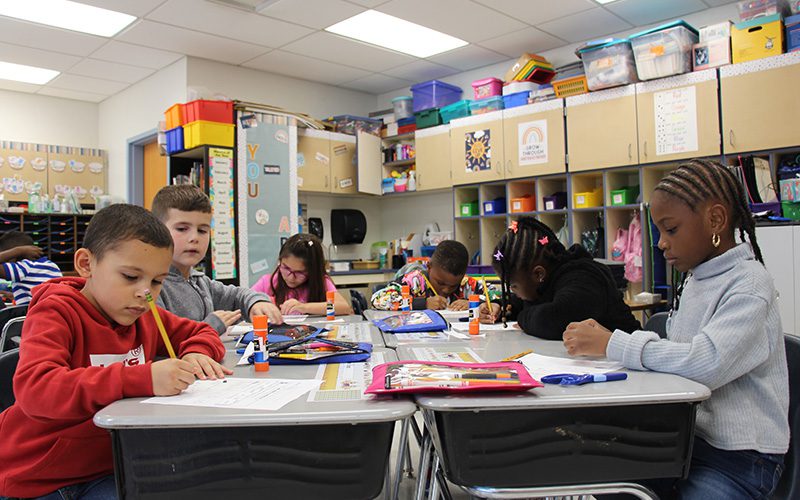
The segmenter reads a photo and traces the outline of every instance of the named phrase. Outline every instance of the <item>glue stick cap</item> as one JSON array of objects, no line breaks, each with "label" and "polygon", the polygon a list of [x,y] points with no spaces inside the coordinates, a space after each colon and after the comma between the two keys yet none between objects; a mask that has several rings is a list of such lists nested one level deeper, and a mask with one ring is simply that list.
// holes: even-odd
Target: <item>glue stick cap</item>
[{"label": "glue stick cap", "polygon": [[469,296],[469,302],[479,302],[480,300],[480,296],[476,294],[473,294]]},{"label": "glue stick cap", "polygon": [[265,315],[257,315],[252,317],[252,322],[254,330],[268,330],[268,317]]},{"label": "glue stick cap", "polygon": [[401,289],[401,293],[404,294],[409,294],[410,292],[410,287],[407,285],[402,285]]}]

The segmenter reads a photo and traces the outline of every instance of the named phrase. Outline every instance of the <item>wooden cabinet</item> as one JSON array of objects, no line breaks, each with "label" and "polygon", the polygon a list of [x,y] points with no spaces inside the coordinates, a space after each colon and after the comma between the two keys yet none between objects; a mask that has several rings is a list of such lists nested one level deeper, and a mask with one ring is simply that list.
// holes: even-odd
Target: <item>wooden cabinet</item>
[{"label": "wooden cabinet", "polygon": [[636,84],[636,102],[638,122],[639,163],[649,163],[716,155],[720,154],[719,106],[718,102],[716,70],[712,69],[663,79]]},{"label": "wooden cabinet", "polygon": [[316,130],[304,129],[298,131],[298,191],[343,194],[354,194],[359,193],[380,194],[380,138],[369,134],[360,133],[358,140],[355,136]]},{"label": "wooden cabinet", "polygon": [[311,129],[298,129],[298,162],[297,166],[298,190],[306,192],[331,192],[330,169],[331,148],[330,133]]},{"label": "wooden cabinet", "polygon": [[422,191],[446,188],[452,186],[451,169],[450,126],[448,124],[415,131],[416,177],[417,191]]},{"label": "wooden cabinet", "polygon": [[570,97],[566,99],[566,116],[569,171],[581,171],[637,164],[639,160],[637,126],[635,86],[631,86],[617,88]]},{"label": "wooden cabinet", "polygon": [[509,179],[566,172],[565,156],[566,152],[564,125],[563,100],[557,99],[551,101],[512,108],[503,111],[505,171],[504,176]]},{"label": "wooden cabinet", "polygon": [[502,110],[494,112],[456,119],[450,123],[450,154],[453,185],[459,185],[503,179],[504,175],[503,166],[505,161],[504,150]]},{"label": "wooden cabinet", "polygon": [[330,146],[331,155],[330,159],[331,193],[344,194],[354,194],[358,192],[357,179],[356,150],[356,137],[349,135],[335,133],[331,133]]},{"label": "wooden cabinet", "polygon": [[800,51],[720,68],[720,78],[722,117],[722,132],[723,150],[725,154],[795,146],[800,144],[800,128],[797,124],[797,120],[800,115],[800,100],[797,95],[798,82],[800,82]]}]

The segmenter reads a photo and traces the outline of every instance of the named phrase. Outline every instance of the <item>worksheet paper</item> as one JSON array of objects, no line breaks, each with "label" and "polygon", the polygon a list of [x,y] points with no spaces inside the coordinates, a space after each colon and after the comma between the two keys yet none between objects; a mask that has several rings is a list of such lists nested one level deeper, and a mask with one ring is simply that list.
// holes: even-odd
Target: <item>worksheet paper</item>
[{"label": "worksheet paper", "polygon": [[[508,322],[505,328],[502,323],[488,324],[480,324],[480,332],[483,333],[487,332],[512,331],[521,332],[516,322]],[[469,322],[466,322],[451,323],[451,330],[462,333],[469,333]]]},{"label": "worksheet paper", "polygon": [[449,341],[449,335],[445,330],[440,332],[413,332],[397,333],[391,334],[396,337],[398,343],[405,343],[435,341]]},{"label": "worksheet paper", "polygon": [[351,342],[362,342],[371,343],[370,324],[366,323],[349,323],[347,324],[334,326],[327,332],[321,334],[320,336],[332,340]]},{"label": "worksheet paper", "polygon": [[530,353],[518,359],[518,361],[522,362],[532,376],[538,380],[547,375],[568,373],[569,374],[599,374],[622,370],[623,366],[621,363],[604,360],[594,360],[567,358],[563,358],[547,356],[534,353]]},{"label": "worksheet paper", "polygon": [[438,313],[442,315],[445,319],[451,322],[454,321],[458,321],[459,318],[467,318],[469,313],[468,310],[456,311],[449,310],[445,309],[446,310],[437,310]]},{"label": "worksheet paper", "polygon": [[414,355],[414,359],[425,361],[453,362],[476,363],[482,363],[483,361],[473,350],[467,347],[451,347],[445,348],[425,347],[411,348]]},{"label": "worksheet paper", "polygon": [[227,378],[220,380],[198,380],[180,394],[175,396],[147,398],[142,403],[153,404],[223,408],[229,408],[272,411],[277,410],[306,393],[318,387],[322,380],[307,380],[252,378]]},{"label": "worksheet paper", "polygon": [[300,324],[304,323],[307,319],[309,315],[283,315],[283,319],[285,324]]},{"label": "worksheet paper", "polygon": [[308,402],[338,401],[349,401],[367,399],[373,399],[376,395],[364,394],[364,390],[368,387],[372,380],[372,371],[373,367],[386,362],[383,351],[372,352],[370,359],[365,362],[353,363],[335,363],[320,365],[317,371],[316,378],[322,382],[318,389],[314,389],[309,393]]}]

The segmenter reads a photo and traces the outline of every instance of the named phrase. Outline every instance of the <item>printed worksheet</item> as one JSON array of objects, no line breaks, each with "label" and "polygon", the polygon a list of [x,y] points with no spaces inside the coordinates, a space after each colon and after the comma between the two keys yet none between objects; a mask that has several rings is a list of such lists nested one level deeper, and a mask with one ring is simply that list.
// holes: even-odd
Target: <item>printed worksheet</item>
[{"label": "printed worksheet", "polygon": [[372,368],[385,362],[384,352],[373,352],[369,360],[358,363],[342,363],[319,365],[316,378],[322,381],[320,386],[309,393],[308,402],[336,401],[349,401],[374,398],[376,396],[364,394],[364,390],[368,387],[372,379]]},{"label": "printed worksheet", "polygon": [[621,363],[604,360],[593,360],[555,357],[542,355],[534,353],[530,353],[518,359],[518,361],[522,362],[534,378],[538,380],[547,375],[564,373],[575,374],[600,374],[622,370],[623,366]]},{"label": "printed worksheet", "polygon": [[331,327],[330,331],[321,333],[320,337],[326,338],[332,340],[351,342],[362,342],[371,343],[370,324],[366,323],[348,323],[350,324],[339,325]]},{"label": "printed worksheet", "polygon": [[395,336],[399,344],[407,343],[433,341],[445,341],[449,340],[449,334],[445,331],[440,332],[416,332],[398,333],[390,334]]},{"label": "printed worksheet", "polygon": [[483,363],[484,361],[469,347],[454,346],[449,348],[421,347],[411,348],[414,354],[414,358],[418,360],[429,361],[452,362]]},{"label": "printed worksheet", "polygon": [[283,315],[284,323],[289,324],[300,324],[304,323],[307,319],[309,315]]},{"label": "printed worksheet", "polygon": [[[504,331],[514,331],[521,332],[521,331],[516,322],[508,322],[505,328],[502,323],[488,324],[480,324],[480,333]],[[466,322],[451,323],[451,330],[462,333],[469,333],[469,323]]]}]

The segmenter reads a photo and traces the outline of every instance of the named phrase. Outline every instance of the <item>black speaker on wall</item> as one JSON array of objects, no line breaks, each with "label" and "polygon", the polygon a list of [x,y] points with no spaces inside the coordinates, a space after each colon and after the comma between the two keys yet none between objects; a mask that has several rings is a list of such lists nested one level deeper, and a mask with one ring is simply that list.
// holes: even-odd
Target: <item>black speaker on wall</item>
[{"label": "black speaker on wall", "polygon": [[312,234],[316,236],[321,240],[325,239],[324,238],[324,231],[322,219],[317,217],[313,217],[308,219],[308,233]]},{"label": "black speaker on wall", "polygon": [[353,209],[333,209],[331,212],[331,239],[333,244],[359,244],[363,242],[367,230],[366,219],[364,215],[361,211]]}]

